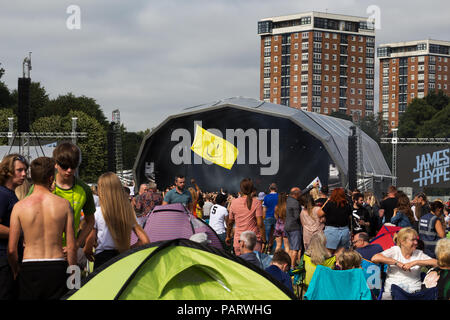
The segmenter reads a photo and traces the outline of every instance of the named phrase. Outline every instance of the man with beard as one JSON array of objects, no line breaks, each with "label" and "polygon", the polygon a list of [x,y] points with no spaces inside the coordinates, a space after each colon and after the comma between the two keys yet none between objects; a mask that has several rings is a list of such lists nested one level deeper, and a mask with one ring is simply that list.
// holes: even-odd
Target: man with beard
[{"label": "man with beard", "polygon": [[186,182],[185,181],[185,177],[181,175],[177,175],[175,178],[175,188],[174,188],[167,192],[164,198],[162,205],[177,203],[181,203],[188,208],[189,212],[192,212],[193,203],[191,193],[185,189]]},{"label": "man with beard", "polygon": [[353,199],[352,216],[352,236],[360,232],[367,232],[370,227],[370,215],[368,211],[364,206],[364,195],[361,193],[354,193],[352,199]]}]

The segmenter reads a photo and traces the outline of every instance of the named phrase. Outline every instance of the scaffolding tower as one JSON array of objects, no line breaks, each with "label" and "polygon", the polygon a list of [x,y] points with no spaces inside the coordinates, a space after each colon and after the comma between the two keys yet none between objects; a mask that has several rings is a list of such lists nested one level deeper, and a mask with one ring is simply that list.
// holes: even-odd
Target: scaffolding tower
[{"label": "scaffolding tower", "polygon": [[123,160],[122,145],[122,141],[120,116],[120,111],[117,109],[112,112],[112,121],[114,124],[113,131],[114,129],[114,148],[116,173],[121,180],[123,177]]}]

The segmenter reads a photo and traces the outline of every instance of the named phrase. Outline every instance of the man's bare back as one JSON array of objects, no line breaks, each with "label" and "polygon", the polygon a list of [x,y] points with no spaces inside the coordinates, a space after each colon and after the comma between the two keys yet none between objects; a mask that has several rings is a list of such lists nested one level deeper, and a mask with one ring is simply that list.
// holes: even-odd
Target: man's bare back
[{"label": "man's bare back", "polygon": [[10,241],[16,242],[22,230],[24,235],[24,260],[31,259],[42,259],[46,260],[61,259],[65,257],[62,246],[63,231],[66,233],[67,245],[67,257],[69,265],[76,264],[76,257],[74,249],[74,244],[75,240],[73,226],[73,214],[69,202],[66,200],[53,194],[43,186],[35,185],[33,193],[16,204],[11,215],[11,228]]}]

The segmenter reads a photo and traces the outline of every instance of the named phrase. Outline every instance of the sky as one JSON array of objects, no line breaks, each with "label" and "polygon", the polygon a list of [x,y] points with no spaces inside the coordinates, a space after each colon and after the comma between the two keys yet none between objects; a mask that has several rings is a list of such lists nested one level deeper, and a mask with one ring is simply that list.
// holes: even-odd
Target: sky
[{"label": "sky", "polygon": [[[0,0],[0,63],[6,72],[2,79],[10,90],[17,89],[17,78],[22,76],[22,60],[32,51],[31,81],[40,82],[51,98],[71,92],[75,95],[91,97],[100,105],[109,121],[112,117],[112,111],[119,108],[122,122],[129,132],[140,131],[157,126],[169,116],[185,108],[237,96],[259,99],[259,68],[260,38],[257,33],[257,22],[263,18],[314,11],[369,17],[372,13],[366,10],[373,5],[380,9],[380,29],[376,30],[376,44],[413,40],[434,39],[450,41],[450,2],[446,0],[412,1],[406,0],[342,0],[338,1],[326,0],[305,1],[277,0],[137,0],[126,1],[106,0],[44,0],[36,1],[14,0]],[[378,88],[378,61],[376,60],[375,88]],[[375,108],[378,109],[378,90],[375,89]]]}]

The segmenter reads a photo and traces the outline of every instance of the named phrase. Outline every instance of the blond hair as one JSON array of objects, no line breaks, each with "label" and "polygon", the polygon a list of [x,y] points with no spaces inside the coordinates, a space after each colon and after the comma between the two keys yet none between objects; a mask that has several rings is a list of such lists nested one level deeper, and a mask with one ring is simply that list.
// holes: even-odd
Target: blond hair
[{"label": "blond hair", "polygon": [[23,199],[27,196],[30,189],[31,185],[30,181],[27,179],[25,179],[22,185],[19,186],[14,190],[18,200],[22,200]]},{"label": "blond hair", "polygon": [[129,200],[117,175],[111,172],[108,172],[101,175],[98,180],[98,195],[103,216],[116,246],[116,249],[120,252],[124,252],[130,248],[130,240],[132,228],[137,224],[136,217],[132,206]]},{"label": "blond hair", "polygon": [[312,197],[314,201],[318,199],[320,196],[319,190],[318,187],[315,187],[311,189],[310,192],[309,192]]},{"label": "blond hair", "polygon": [[321,264],[326,260],[331,257],[331,255],[326,247],[326,243],[327,241],[324,232],[320,232],[315,234],[311,237],[311,239],[307,249],[305,253],[311,258],[311,262],[316,265],[320,265]]},{"label": "blond hair", "polygon": [[337,261],[342,270],[346,270],[351,269],[358,268],[361,266],[362,258],[360,254],[357,251],[349,249],[345,249],[339,256]]},{"label": "blond hair", "polygon": [[410,227],[406,227],[401,229],[394,235],[394,241],[397,246],[401,247],[401,243],[406,240],[407,236],[412,234],[413,236],[413,237],[417,238],[418,236],[418,235],[417,231]]},{"label": "blond hair", "polygon": [[450,266],[450,239],[446,238],[443,238],[438,241],[436,245],[435,252],[438,266],[444,268],[449,268]]}]

